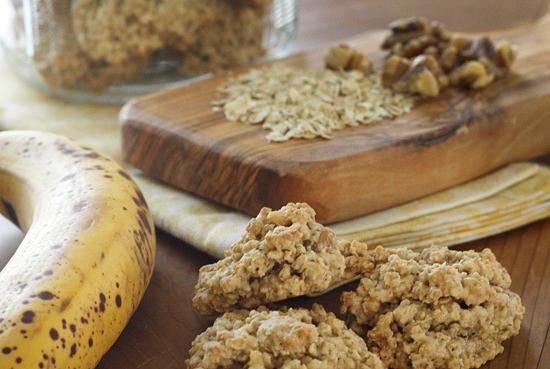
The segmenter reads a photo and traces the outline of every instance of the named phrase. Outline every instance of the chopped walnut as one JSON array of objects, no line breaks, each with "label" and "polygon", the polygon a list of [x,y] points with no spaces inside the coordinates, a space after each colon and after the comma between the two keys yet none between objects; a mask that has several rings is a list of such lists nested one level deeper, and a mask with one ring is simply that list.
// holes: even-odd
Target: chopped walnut
[{"label": "chopped walnut", "polygon": [[[392,88],[396,91],[416,93],[423,97],[436,96],[449,84],[449,77],[454,81],[453,86],[459,86],[476,89],[485,87],[495,79],[504,75],[509,71],[516,54],[515,48],[505,41],[501,41],[496,47],[491,39],[484,37],[472,39],[452,35],[443,24],[436,22],[429,22],[423,18],[407,18],[390,24],[391,34],[383,41],[382,48],[390,50],[390,54],[384,65],[384,85]],[[404,73],[405,60],[409,62],[409,69]],[[469,64],[474,61],[482,64],[483,68],[477,64]]]},{"label": "chopped walnut", "polygon": [[423,97],[437,96],[442,88],[446,87],[448,83],[448,79],[443,72],[436,59],[430,55],[418,55],[409,65],[406,58],[394,56],[387,59],[385,64],[383,76],[387,84],[392,87],[395,91],[417,93]]},{"label": "chopped walnut", "polygon": [[444,49],[441,54],[439,62],[442,68],[447,72],[451,71],[455,66],[458,60],[458,51],[457,47],[450,45]]},{"label": "chopped walnut", "polygon": [[511,45],[508,41],[504,40],[499,42],[496,47],[496,62],[497,66],[506,69],[504,70],[509,70],[512,64],[515,60],[517,55],[517,51],[515,46]]},{"label": "chopped walnut", "polygon": [[279,311],[269,311],[264,306],[252,311],[240,310],[226,313],[217,319],[212,326],[194,339],[190,351],[190,356],[186,363],[187,369],[229,369],[238,368],[261,369],[275,369],[279,368],[294,369],[383,369],[384,366],[378,357],[369,351],[364,341],[332,313],[327,313],[322,306],[314,304],[312,310],[302,309],[283,309]]},{"label": "chopped walnut", "polygon": [[348,45],[343,44],[336,47],[331,48],[325,58],[325,63],[328,68],[335,70],[356,70],[361,72],[366,75],[372,73],[372,64],[369,60],[366,55],[359,52]]},{"label": "chopped walnut", "polygon": [[427,48],[433,48],[437,43],[437,39],[430,35],[423,35],[418,38],[411,40],[406,44],[402,46],[402,50],[401,55],[405,57],[410,58],[414,57],[426,52]]},{"label": "chopped walnut", "polygon": [[383,41],[382,48],[389,49],[395,45],[404,43],[429,33],[431,29],[429,22],[424,18],[413,17],[411,18],[400,19],[390,23],[389,27],[393,33]]},{"label": "chopped walnut", "polygon": [[503,351],[502,342],[518,333],[525,310],[519,296],[509,290],[511,281],[507,272],[497,261],[493,253],[487,249],[479,253],[472,251],[452,251],[445,248],[429,248],[419,253],[404,249],[389,251],[379,247],[372,252],[369,268],[364,269],[362,278],[356,292],[343,292],[341,311],[347,315],[350,327],[365,338],[369,349],[379,354],[383,362],[391,368],[442,368],[465,369],[480,366]]},{"label": "chopped walnut", "polygon": [[450,81],[453,86],[459,86],[474,89],[484,88],[492,82],[495,76],[489,72],[488,68],[483,63],[473,60],[475,61],[470,61],[453,70],[450,76]]},{"label": "chopped walnut", "polygon": [[290,203],[279,210],[273,211],[264,207],[257,217],[248,223],[245,235],[226,252],[226,257],[216,263],[204,266],[200,270],[193,300],[194,307],[203,314],[210,314],[227,311],[236,306],[250,308],[267,303],[316,292],[323,290],[343,279],[345,270],[345,259],[339,249],[333,232],[315,221],[315,211],[306,204],[298,204]]},{"label": "chopped walnut", "polygon": [[384,86],[391,87],[397,82],[406,74],[409,69],[411,65],[411,61],[409,59],[396,55],[391,55],[384,63],[382,75],[382,78]]}]

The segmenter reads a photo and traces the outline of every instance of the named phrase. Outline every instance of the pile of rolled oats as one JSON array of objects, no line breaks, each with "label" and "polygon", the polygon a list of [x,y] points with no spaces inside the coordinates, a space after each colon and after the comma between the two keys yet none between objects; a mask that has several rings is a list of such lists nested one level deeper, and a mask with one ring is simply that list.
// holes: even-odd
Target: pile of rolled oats
[{"label": "pile of rolled oats", "polygon": [[82,85],[90,89],[97,90],[129,80],[140,78],[151,68],[156,68],[156,61],[164,60],[166,64],[172,63],[182,75],[190,76],[246,64],[265,54],[262,39],[266,24],[264,19],[273,0],[63,0],[39,0],[37,16],[42,31],[38,33],[38,41],[34,57],[38,72],[48,84],[56,86]]},{"label": "pile of rolled oats", "polygon": [[423,18],[408,18],[395,21],[390,24],[391,34],[387,36],[382,45],[382,49],[387,49],[390,53],[384,64],[383,75],[384,85],[392,88],[396,91],[416,93],[424,97],[437,96],[447,85],[476,89],[484,88],[495,80],[507,74],[516,56],[516,48],[504,39],[495,44],[491,39],[484,37],[473,39],[454,35],[449,32],[444,25],[438,22],[430,22]]},{"label": "pile of rolled oats", "polygon": [[216,109],[223,109],[226,119],[247,124],[259,124],[270,131],[267,135],[268,141],[286,141],[292,138],[312,139],[318,137],[330,139],[334,131],[349,127],[372,123],[385,118],[393,118],[408,112],[413,108],[413,96],[434,97],[449,85],[474,89],[484,88],[496,79],[505,76],[509,71],[516,57],[516,48],[506,40],[495,43],[487,37],[472,39],[452,35],[443,24],[429,21],[423,18],[407,18],[390,23],[391,34],[385,38],[381,48],[389,50],[381,75],[373,72],[373,66],[367,56],[347,45],[340,45],[329,50],[325,60],[326,70],[316,70],[278,66],[254,70],[230,80],[218,89],[223,98],[212,103]]},{"label": "pile of rolled oats", "polygon": [[381,77],[375,73],[367,75],[351,66],[350,71],[340,70],[325,70],[303,69],[276,65],[266,68],[254,69],[229,81],[220,87],[219,91],[224,98],[212,103],[216,108],[223,108],[227,120],[250,124],[259,124],[270,131],[267,135],[268,141],[284,141],[294,138],[304,138],[308,139],[319,137],[330,139],[334,131],[375,122],[385,118],[392,118],[408,112],[413,108],[413,98],[405,94],[396,92],[382,86]]}]

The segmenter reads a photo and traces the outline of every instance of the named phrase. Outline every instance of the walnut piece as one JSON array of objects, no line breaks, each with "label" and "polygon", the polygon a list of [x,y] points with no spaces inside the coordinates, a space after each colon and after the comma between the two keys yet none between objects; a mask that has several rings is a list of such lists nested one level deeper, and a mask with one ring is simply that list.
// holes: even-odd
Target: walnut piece
[{"label": "walnut piece", "polygon": [[399,19],[389,24],[389,27],[393,33],[384,39],[382,46],[383,49],[390,49],[395,45],[404,43],[429,33],[431,29],[429,22],[424,18],[413,17],[409,18]]},{"label": "walnut piece", "polygon": [[487,249],[481,252],[467,251],[462,252],[433,247],[419,253],[404,249],[389,251],[378,246],[371,254],[368,267],[363,269],[363,276],[356,291],[343,293],[341,297],[341,312],[346,314],[351,328],[364,337],[370,350],[379,354],[383,362],[389,367],[398,369],[413,368],[442,368],[463,369],[479,367],[503,351],[502,342],[518,333],[525,310],[518,295],[509,290],[511,282],[508,273],[497,261],[493,253]]},{"label": "walnut piece", "polygon": [[262,209],[257,217],[248,223],[245,235],[228,250],[225,258],[213,264],[203,266],[200,270],[193,300],[194,307],[202,314],[210,314],[227,311],[235,307],[251,308],[267,303],[316,292],[326,289],[344,278],[345,260],[339,249],[333,232],[315,221],[315,211],[306,204],[297,204],[291,203],[276,211],[266,208]]},{"label": "walnut piece", "polygon": [[384,366],[378,357],[369,351],[364,341],[332,313],[327,313],[322,306],[314,304],[312,310],[302,309],[282,309],[278,311],[269,311],[264,306],[252,311],[240,310],[226,313],[217,319],[212,326],[194,339],[190,351],[190,356],[186,363],[187,369],[229,369],[238,368],[261,369],[275,369],[279,368],[292,369],[383,369]]},{"label": "walnut piece", "polygon": [[486,66],[481,62],[473,60],[466,63],[457,68],[451,73],[450,78],[451,84],[454,86],[460,86],[473,89],[477,89],[484,88],[492,82],[495,76],[489,72]]},{"label": "walnut piece", "polygon": [[366,75],[372,73],[372,64],[369,60],[366,55],[359,52],[348,45],[343,44],[338,46],[331,48],[325,58],[325,63],[328,68],[335,70],[356,70],[361,72]]},{"label": "walnut piece", "polygon": [[512,64],[515,60],[517,56],[517,50],[515,46],[511,45],[508,41],[504,40],[499,42],[496,47],[496,65],[506,70],[510,69]]},{"label": "walnut piece", "polygon": [[[443,24],[436,22],[430,22],[423,18],[407,18],[390,23],[391,34],[383,41],[382,48],[391,51],[384,64],[383,80],[384,86],[389,87],[399,92],[415,93],[423,97],[437,96],[451,81],[451,85],[474,89],[484,88],[496,79],[506,75],[509,71],[516,56],[516,50],[508,41],[501,41],[496,47],[492,40],[487,37],[472,39],[452,35]],[[408,63],[408,70],[404,70]]]}]

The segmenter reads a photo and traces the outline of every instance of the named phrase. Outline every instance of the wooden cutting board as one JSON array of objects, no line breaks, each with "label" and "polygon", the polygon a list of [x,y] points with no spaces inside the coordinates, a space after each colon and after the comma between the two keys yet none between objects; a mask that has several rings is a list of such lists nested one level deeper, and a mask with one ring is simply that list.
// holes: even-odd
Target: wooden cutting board
[{"label": "wooden cutting board", "polygon": [[[469,180],[512,161],[530,159],[550,152],[550,18],[546,17],[535,25],[490,35],[496,38],[505,37],[518,46],[520,54],[514,66],[514,74],[493,84],[489,88],[477,92],[449,89],[437,98],[418,102],[412,112],[399,118],[337,132],[332,139],[297,140],[281,143],[268,143],[265,138],[267,132],[258,126],[249,126],[225,120],[222,112],[213,112],[210,102],[217,98],[216,88],[228,78],[248,69],[244,68],[180,87],[136,99],[125,106],[120,115],[123,133],[123,153],[125,160],[151,176],[185,190],[253,215],[263,206],[277,208],[291,201],[306,201],[315,208],[322,223],[344,220],[414,199]],[[345,41],[369,55],[379,69],[385,54],[378,48],[386,32],[378,31],[360,35]],[[302,67],[321,68],[327,48],[322,48],[290,57],[279,63]]]}]

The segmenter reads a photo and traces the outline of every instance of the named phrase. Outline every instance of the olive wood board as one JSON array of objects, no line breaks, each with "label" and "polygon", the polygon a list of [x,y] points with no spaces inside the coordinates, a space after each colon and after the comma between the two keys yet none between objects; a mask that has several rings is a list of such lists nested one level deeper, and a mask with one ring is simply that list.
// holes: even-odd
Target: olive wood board
[{"label": "olive wood board", "polygon": [[[472,179],[514,161],[531,159],[550,152],[550,17],[546,16],[534,25],[488,34],[496,39],[505,37],[519,47],[519,55],[510,75],[479,91],[448,89],[436,98],[417,101],[412,112],[396,118],[336,132],[332,140],[318,139],[308,140],[296,139],[280,143],[269,143],[265,138],[267,131],[260,126],[226,121],[222,112],[214,112],[210,103],[219,97],[216,90],[224,81],[251,68],[241,68],[130,101],[121,112],[123,159],[150,176],[197,195],[253,215],[263,206],[278,208],[291,201],[305,201],[317,210],[319,222],[328,223],[348,219],[415,199]],[[386,53],[378,48],[387,31],[372,31],[343,41],[366,53],[379,71]],[[322,68],[324,55],[331,44],[326,47],[298,54],[276,62],[299,67]]]}]

